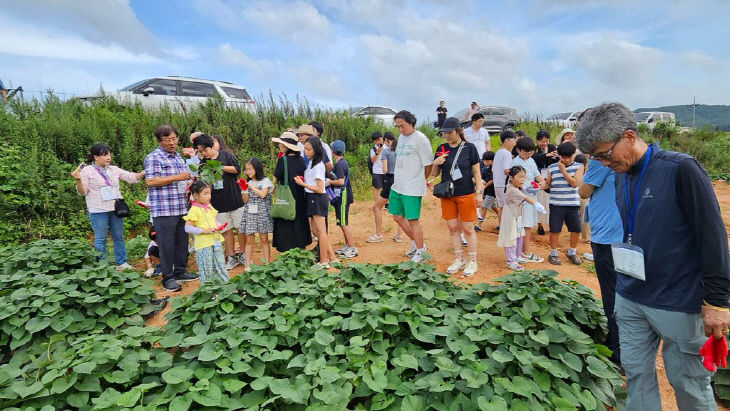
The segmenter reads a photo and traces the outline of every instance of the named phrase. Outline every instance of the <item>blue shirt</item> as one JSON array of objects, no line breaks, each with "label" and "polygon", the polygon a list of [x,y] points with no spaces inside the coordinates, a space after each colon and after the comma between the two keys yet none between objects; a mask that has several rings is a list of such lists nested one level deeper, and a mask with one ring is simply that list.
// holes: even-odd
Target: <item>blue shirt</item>
[{"label": "blue shirt", "polygon": [[595,188],[587,207],[587,214],[591,232],[591,242],[601,244],[606,244],[619,243],[623,241],[623,226],[616,202],[615,191],[615,174],[610,168],[602,166],[599,160],[590,160],[589,166],[583,178],[583,183],[589,184]]}]

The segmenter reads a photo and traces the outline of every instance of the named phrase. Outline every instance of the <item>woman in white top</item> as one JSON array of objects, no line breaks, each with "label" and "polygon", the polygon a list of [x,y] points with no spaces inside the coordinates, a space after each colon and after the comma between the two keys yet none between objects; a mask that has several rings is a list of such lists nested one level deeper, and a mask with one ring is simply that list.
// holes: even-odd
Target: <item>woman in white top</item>
[{"label": "woman in white top", "polygon": [[317,236],[320,253],[320,261],[314,268],[329,268],[329,262],[337,262],[334,251],[329,244],[325,223],[327,216],[329,202],[325,190],[325,167],[322,161],[324,150],[320,139],[316,137],[310,137],[304,144],[304,154],[309,160],[309,164],[305,170],[303,178],[298,176],[294,181],[299,185],[304,187],[306,195],[307,209],[307,215],[311,217],[313,233]]}]

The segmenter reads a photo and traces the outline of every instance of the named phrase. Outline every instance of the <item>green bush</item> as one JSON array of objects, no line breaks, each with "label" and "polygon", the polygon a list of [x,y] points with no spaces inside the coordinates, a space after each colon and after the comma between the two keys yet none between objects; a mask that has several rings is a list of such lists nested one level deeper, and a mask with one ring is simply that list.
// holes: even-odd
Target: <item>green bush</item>
[{"label": "green bush", "polygon": [[148,281],[140,279],[139,274],[131,271],[119,272],[106,262],[96,262],[96,254],[86,243],[75,240],[41,240],[23,245],[0,247],[0,322],[0,348],[4,353],[21,348],[31,347],[35,349],[52,339],[59,340],[84,335],[110,332],[124,325],[143,325],[143,308],[155,294]]},{"label": "green bush", "polygon": [[[593,341],[604,337],[605,317],[589,289],[575,282],[556,281],[554,272],[519,273],[503,277],[496,284],[458,285],[429,266],[410,262],[383,266],[358,264],[341,267],[338,275],[310,269],[314,257],[302,250],[291,250],[265,266],[260,266],[225,283],[208,282],[189,296],[175,299],[164,330],[142,327],[138,322],[122,324],[113,333],[69,336],[46,334],[39,346],[25,345],[15,349],[8,363],[0,365],[0,407],[10,410],[51,408],[176,410],[197,409],[266,409],[311,410],[350,409],[370,410],[473,409],[577,409],[600,410],[616,403],[614,392],[623,380],[606,357],[611,351]],[[44,270],[66,277],[94,264],[74,246],[73,260]],[[146,294],[145,287],[130,280],[124,284],[129,293]],[[101,322],[106,312],[88,313]],[[38,265],[27,253],[20,259]]]}]

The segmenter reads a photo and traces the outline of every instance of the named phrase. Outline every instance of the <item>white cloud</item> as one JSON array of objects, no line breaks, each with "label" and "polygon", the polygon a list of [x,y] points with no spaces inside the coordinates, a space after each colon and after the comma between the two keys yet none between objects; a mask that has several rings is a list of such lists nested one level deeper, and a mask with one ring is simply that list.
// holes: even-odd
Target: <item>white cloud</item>
[{"label": "white cloud", "polygon": [[275,70],[278,63],[272,61],[252,58],[242,51],[227,43],[218,46],[217,51],[217,58],[221,63],[241,68],[245,70],[250,74],[257,77],[260,77]]},{"label": "white cloud", "polygon": [[271,1],[262,1],[247,3],[229,3],[219,0],[194,0],[193,5],[198,12],[211,19],[219,26],[227,30],[245,34],[254,37],[271,34],[287,43],[293,43],[312,46],[323,43],[331,37],[331,28],[329,20],[312,4],[298,0],[293,2],[281,0]]},{"label": "white cloud", "polygon": [[24,56],[40,57],[54,59],[78,60],[104,62],[121,62],[133,64],[152,64],[161,62],[158,58],[144,53],[134,53],[117,44],[102,45],[97,43],[90,42],[80,37],[52,31],[31,25],[14,22],[6,18],[0,18],[0,53]]},{"label": "white cloud", "polygon": [[[61,2],[50,0],[26,0],[14,2],[3,2],[3,13],[11,14],[24,20],[33,20],[37,27],[44,27],[50,31],[63,33],[72,32],[92,43],[100,44],[107,47],[117,45],[136,54],[156,54],[159,50],[158,43],[156,39],[136,17],[132,10],[128,0],[102,0]],[[2,25],[6,29],[8,25]]]},{"label": "white cloud", "polygon": [[612,33],[589,33],[576,37],[575,42],[567,44],[560,56],[561,61],[568,64],[605,85],[613,87],[633,87],[640,86],[650,79],[662,59],[662,51],[625,40]]}]

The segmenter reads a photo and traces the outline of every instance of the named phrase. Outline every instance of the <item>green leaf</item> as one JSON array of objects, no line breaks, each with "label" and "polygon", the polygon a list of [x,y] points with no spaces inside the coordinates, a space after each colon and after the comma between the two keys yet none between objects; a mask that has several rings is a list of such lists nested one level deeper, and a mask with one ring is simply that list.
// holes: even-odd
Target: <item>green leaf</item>
[{"label": "green leaf", "polygon": [[96,408],[104,409],[105,408],[113,408],[121,396],[121,393],[112,387],[105,389],[103,393],[97,398],[92,399],[92,403],[94,403]]},{"label": "green leaf", "polygon": [[179,346],[185,336],[184,334],[180,333],[174,333],[168,335],[160,340],[159,339],[159,343],[162,348],[170,348]]},{"label": "green leaf", "polygon": [[405,353],[392,360],[392,364],[405,368],[410,368],[418,371],[418,360],[411,354],[407,354]]},{"label": "green leaf", "polygon": [[201,361],[213,361],[223,355],[223,351],[216,348],[216,343],[208,341],[210,342],[205,343],[199,353],[198,358]]},{"label": "green leaf", "polygon": [[163,380],[169,384],[177,384],[190,379],[194,371],[184,366],[177,366],[166,371],[162,373]]},{"label": "green leaf", "polygon": [[73,367],[74,372],[81,374],[91,374],[94,370],[96,367],[96,363],[92,362],[84,362]]},{"label": "green leaf", "polygon": [[44,329],[50,325],[50,319],[46,317],[35,317],[29,319],[25,325],[25,329],[31,333],[35,333]]},{"label": "green leaf", "polygon": [[331,333],[320,329],[315,332],[315,340],[318,344],[326,346],[328,345],[335,340],[334,336],[331,335]]},{"label": "green leaf", "polygon": [[25,398],[38,392],[43,388],[43,384],[39,381],[34,382],[28,386],[24,381],[19,381],[12,384],[10,388],[15,393],[22,398]]},{"label": "green leaf", "polygon": [[232,393],[236,393],[240,391],[247,383],[239,380],[237,379],[224,379],[223,382],[223,386],[225,390]]},{"label": "green leaf", "polygon": [[363,380],[367,385],[370,389],[376,392],[383,392],[387,385],[388,381],[385,375],[386,369],[387,367],[384,361],[380,360],[375,360],[363,376]]},{"label": "green leaf", "polygon": [[210,407],[221,406],[222,394],[220,388],[216,383],[210,383],[207,390],[197,391],[192,393],[192,399],[199,404]]},{"label": "green leaf", "polygon": [[336,325],[342,321],[344,317],[337,315],[326,318],[321,322],[322,326],[328,327]]},{"label": "green leaf", "polygon": [[423,396],[412,395],[407,395],[402,399],[400,411],[422,411],[426,408],[424,407],[425,403]]},{"label": "green leaf", "polygon": [[222,310],[227,313],[231,313],[234,309],[235,308],[232,302],[226,301],[227,302],[223,302],[221,305]]},{"label": "green leaf", "polygon": [[192,395],[185,395],[183,396],[178,396],[174,397],[170,403],[169,408],[170,411],[187,411],[190,407],[192,403]]}]

